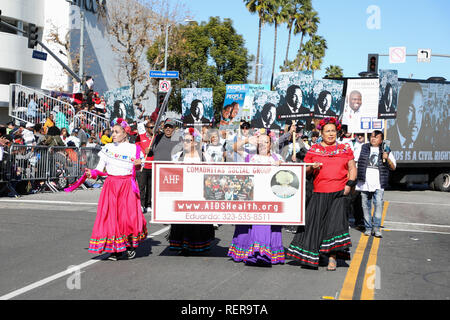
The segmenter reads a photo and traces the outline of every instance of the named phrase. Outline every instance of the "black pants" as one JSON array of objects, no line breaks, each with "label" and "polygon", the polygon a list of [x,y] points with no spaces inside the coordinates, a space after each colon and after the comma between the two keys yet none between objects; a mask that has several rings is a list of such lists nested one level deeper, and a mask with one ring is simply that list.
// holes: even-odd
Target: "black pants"
[{"label": "black pants", "polygon": [[354,191],[351,195],[351,205],[350,210],[355,220],[355,225],[359,225],[363,224],[364,220],[363,219],[363,212],[362,207],[361,192],[359,191]]},{"label": "black pants", "polygon": [[152,187],[152,169],[148,169],[144,168],[142,171],[138,170],[136,171],[137,180],[140,192],[141,206],[145,208],[150,207],[151,207]]}]

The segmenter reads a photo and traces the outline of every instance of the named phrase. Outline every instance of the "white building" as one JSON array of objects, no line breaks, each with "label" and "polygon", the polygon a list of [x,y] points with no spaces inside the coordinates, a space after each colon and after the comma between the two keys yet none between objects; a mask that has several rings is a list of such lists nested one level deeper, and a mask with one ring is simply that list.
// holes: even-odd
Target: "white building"
[{"label": "white building", "polygon": [[[84,29],[84,75],[94,77],[94,89],[102,95],[106,91],[120,87],[117,74],[118,66],[117,57],[111,49],[110,38],[107,31],[95,12],[97,8],[97,0],[72,0],[76,5],[71,5],[65,0],[1,0],[2,20],[27,32],[29,22],[38,25],[40,35],[39,39],[50,49],[67,65],[68,60],[64,49],[52,42],[47,40],[51,32],[57,31],[62,41],[70,40],[72,50],[78,53],[80,44],[80,10],[83,10],[85,18]],[[72,77],[67,76],[60,64],[49,54],[46,61],[31,58],[33,49],[27,49],[27,37],[15,31],[0,26],[0,43],[2,47],[0,51],[0,123],[5,123],[10,120],[8,115],[9,97],[9,83],[17,83],[31,87],[52,90],[72,91]],[[156,97],[150,92],[142,103],[145,109],[150,113],[155,109]],[[38,45],[35,49],[46,52]],[[101,0],[107,5],[109,0]]]},{"label": "white building", "polygon": [[[3,123],[9,120],[8,114],[9,96],[9,83],[21,83],[27,86],[40,88],[42,81],[44,70],[44,63],[43,61],[32,58],[32,49],[28,49],[27,45],[28,41],[24,35],[11,29],[0,26],[0,42],[1,46],[0,53],[0,121]],[[45,19],[44,8],[45,0],[3,0],[0,4],[0,10],[2,10],[2,20],[21,29],[27,30],[29,23],[35,23],[41,31],[45,24]]]}]

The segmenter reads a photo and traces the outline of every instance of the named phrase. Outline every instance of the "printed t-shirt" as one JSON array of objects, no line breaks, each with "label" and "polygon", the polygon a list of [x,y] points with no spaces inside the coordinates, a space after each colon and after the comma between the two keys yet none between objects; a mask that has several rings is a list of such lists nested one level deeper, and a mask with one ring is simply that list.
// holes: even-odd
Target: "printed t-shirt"
[{"label": "printed t-shirt", "polygon": [[348,179],[348,161],[354,159],[353,151],[348,144],[338,144],[325,147],[320,144],[314,144],[307,153],[304,159],[304,163],[311,163],[318,162],[323,164],[319,169],[314,171],[314,192],[329,193],[340,191],[344,189]]}]

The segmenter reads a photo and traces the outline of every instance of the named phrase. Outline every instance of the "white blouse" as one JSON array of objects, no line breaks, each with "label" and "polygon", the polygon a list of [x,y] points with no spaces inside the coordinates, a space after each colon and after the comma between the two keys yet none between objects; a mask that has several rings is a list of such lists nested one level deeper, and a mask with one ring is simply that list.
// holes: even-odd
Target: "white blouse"
[{"label": "white blouse", "polygon": [[[136,145],[125,142],[123,143],[110,143],[104,146],[98,154],[100,159],[98,164],[96,170],[102,171],[106,168],[108,175],[118,176],[122,176],[131,175],[133,172],[134,162],[136,158]],[[141,160],[145,159],[142,150],[139,155]]]}]

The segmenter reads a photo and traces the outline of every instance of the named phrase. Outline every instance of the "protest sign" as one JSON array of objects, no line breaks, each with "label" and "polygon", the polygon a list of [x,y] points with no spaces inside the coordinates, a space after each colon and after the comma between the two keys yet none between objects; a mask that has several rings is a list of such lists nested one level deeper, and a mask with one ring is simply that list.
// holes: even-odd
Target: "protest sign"
[{"label": "protest sign", "polygon": [[277,112],[277,120],[286,124],[290,124],[292,120],[304,119],[312,117],[313,109],[311,98],[312,98],[312,92],[313,80],[312,71],[304,71],[300,72],[284,72],[277,74],[274,81],[274,85],[276,90],[280,96]]},{"label": "protest sign", "polygon": [[206,224],[260,224],[283,225],[304,225],[305,185],[305,165],[301,164],[276,166],[268,164],[232,163],[193,163],[153,162],[153,212],[152,222],[157,223],[183,224],[187,223]]},{"label": "protest sign", "polygon": [[398,70],[380,70],[379,74],[380,84],[379,96],[378,119],[391,119],[396,118],[397,112],[398,81]]},{"label": "protest sign", "polygon": [[213,99],[213,93],[212,88],[181,88],[182,103],[183,125],[184,127],[201,126],[212,126],[214,118]]},{"label": "protest sign", "polygon": [[313,82],[312,97],[312,103],[314,107],[314,118],[340,117],[343,104],[343,93],[344,81],[340,80],[335,80],[325,79],[323,80],[316,80]]},{"label": "protest sign", "polygon": [[[347,79],[347,86],[344,111],[343,112],[342,123],[348,126],[348,132],[355,133],[373,132],[372,124],[372,120],[376,121],[378,113],[379,82],[378,78],[371,78],[367,79]],[[367,121],[369,117],[371,120]]]}]

